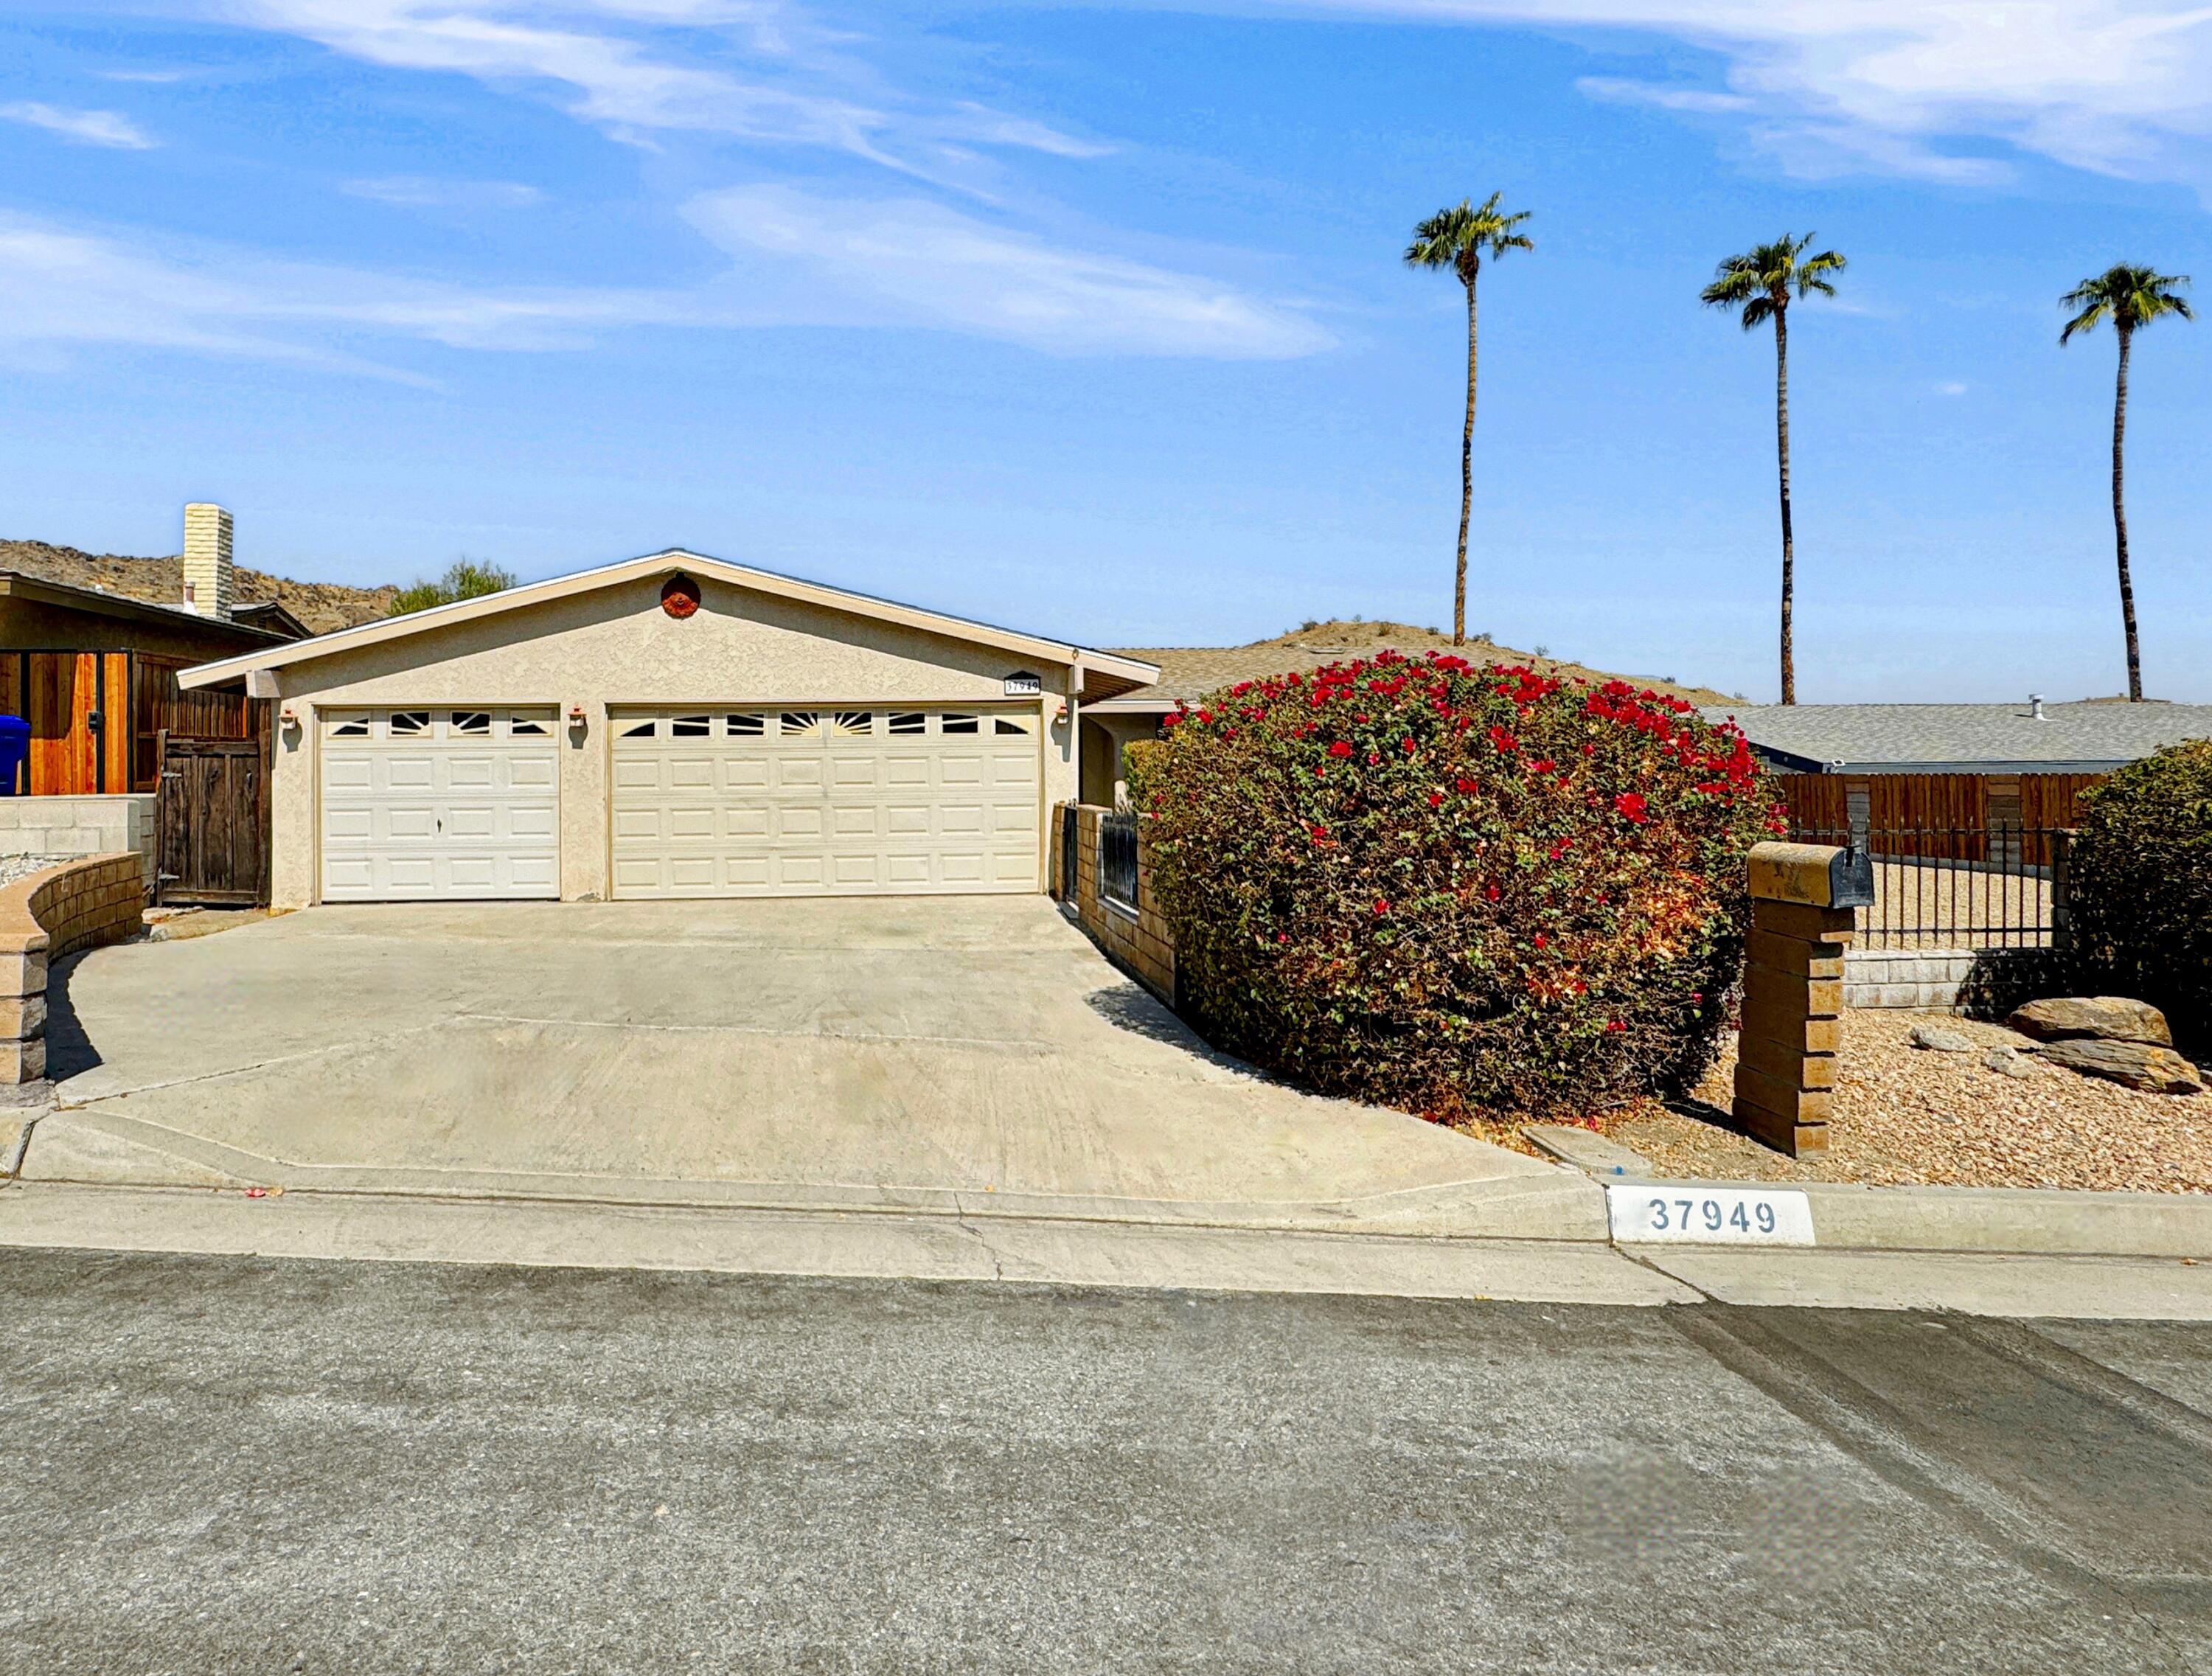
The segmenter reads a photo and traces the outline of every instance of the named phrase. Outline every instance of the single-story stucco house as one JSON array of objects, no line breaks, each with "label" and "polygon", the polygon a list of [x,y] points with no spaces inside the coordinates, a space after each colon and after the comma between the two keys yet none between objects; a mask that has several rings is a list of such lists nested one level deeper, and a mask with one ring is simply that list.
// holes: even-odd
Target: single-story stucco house
[{"label": "single-story stucco house", "polygon": [[270,780],[271,902],[281,908],[343,901],[1032,892],[1046,888],[1048,810],[1076,797],[1081,711],[1158,678],[1149,663],[674,550],[198,665],[179,677],[186,689],[243,688],[277,707]]}]

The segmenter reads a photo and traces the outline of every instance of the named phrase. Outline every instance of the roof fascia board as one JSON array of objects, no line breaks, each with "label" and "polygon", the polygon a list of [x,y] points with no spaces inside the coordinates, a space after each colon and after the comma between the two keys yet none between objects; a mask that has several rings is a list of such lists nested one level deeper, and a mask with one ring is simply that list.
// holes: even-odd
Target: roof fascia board
[{"label": "roof fascia board", "polygon": [[672,566],[695,569],[729,585],[1010,652],[1070,666],[1079,661],[1101,671],[1148,683],[1159,677],[1156,666],[846,591],[735,564],[680,549],[672,549],[303,641],[284,641],[273,649],[217,660],[178,672],[179,684],[187,689],[211,686],[253,671],[311,661],[574,596],[645,577]]},{"label": "roof fascia board", "polygon": [[1826,765],[1826,774],[1875,776],[1892,774],[1949,774],[1982,775],[2019,774],[2101,774],[2115,772],[2136,759],[1966,760],[1915,762],[1847,762]]},{"label": "roof fascia board", "polygon": [[201,628],[266,641],[273,646],[290,643],[287,636],[227,619],[205,617],[183,609],[15,573],[0,573],[0,595],[135,622],[179,628]]}]

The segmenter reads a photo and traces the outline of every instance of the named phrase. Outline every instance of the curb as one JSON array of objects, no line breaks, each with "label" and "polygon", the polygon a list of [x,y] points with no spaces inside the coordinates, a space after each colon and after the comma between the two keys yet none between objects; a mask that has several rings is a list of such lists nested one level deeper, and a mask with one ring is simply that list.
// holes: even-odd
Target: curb
[{"label": "curb", "polygon": [[[1532,1125],[1522,1132],[1540,1149],[1579,1169],[1607,1190],[1633,1189],[1689,1193],[1714,1189],[1734,1193],[1802,1195],[1810,1213],[1814,1248],[1826,1249],[1994,1254],[2212,1259],[2212,1194],[2015,1188],[1869,1186],[1858,1184],[1664,1177],[1641,1156],[1590,1132]],[[1691,1242],[1614,1242],[1636,1252],[1690,1248]]]},{"label": "curb", "polygon": [[431,1168],[303,1164],[264,1157],[110,1111],[65,1107],[46,1120],[19,1173],[25,1182],[134,1187],[252,1188],[376,1198],[581,1204],[639,1208],[864,1213],[1202,1229],[1583,1243],[1602,1248],[1608,1238],[1604,1193],[1579,1171],[1556,1166],[1325,1201],[1167,1199],[880,1183],[655,1178]]}]

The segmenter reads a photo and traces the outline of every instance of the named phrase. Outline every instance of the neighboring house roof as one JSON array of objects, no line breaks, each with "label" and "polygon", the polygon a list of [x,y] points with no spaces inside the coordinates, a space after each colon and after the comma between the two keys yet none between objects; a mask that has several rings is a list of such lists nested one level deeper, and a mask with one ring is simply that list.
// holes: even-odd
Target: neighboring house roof
[{"label": "neighboring house roof", "polygon": [[1085,704],[1086,711],[1112,714],[1162,714],[1241,681],[1313,670],[1353,655],[1346,651],[1298,650],[1266,644],[1231,647],[1168,647],[1120,650],[1115,655],[1154,665],[1160,671],[1157,681],[1108,700]]},{"label": "neighboring house roof", "polygon": [[678,570],[767,594],[1000,649],[1026,659],[1082,667],[1109,696],[1158,678],[1160,671],[1152,663],[1120,653],[1097,651],[723,561],[679,548],[607,565],[197,666],[179,674],[180,686],[204,688],[265,671],[396,641]]},{"label": "neighboring house roof", "polygon": [[8,571],[0,571],[0,596],[131,622],[159,625],[168,629],[200,629],[212,637],[230,637],[245,646],[281,644],[293,637],[273,624],[259,621],[209,617],[179,605],[167,605]]},{"label": "neighboring house roof", "polygon": [[2045,704],[2039,718],[2027,703],[1710,706],[1703,713],[1713,720],[1733,718],[1760,753],[1783,768],[1810,772],[2105,772],[2148,755],[2163,745],[2212,736],[2212,705],[2099,701]]},{"label": "neighboring house roof", "polygon": [[1376,656],[1387,647],[1416,659],[1433,651],[1457,654],[1481,665],[1526,665],[1565,680],[1604,681],[1619,678],[1696,700],[1715,695],[1711,689],[1686,689],[1674,683],[1625,677],[1477,640],[1457,647],[1439,633],[1399,624],[1359,622],[1313,625],[1310,631],[1237,647],[1181,647],[1120,649],[1118,655],[1157,665],[1162,672],[1155,683],[1102,701],[1085,701],[1085,709],[1094,714],[1158,716],[1242,681],[1261,679]]},{"label": "neighboring house roof", "polygon": [[234,605],[231,615],[232,622],[262,629],[295,640],[308,638],[311,632],[303,622],[281,602],[273,599],[240,602]]}]

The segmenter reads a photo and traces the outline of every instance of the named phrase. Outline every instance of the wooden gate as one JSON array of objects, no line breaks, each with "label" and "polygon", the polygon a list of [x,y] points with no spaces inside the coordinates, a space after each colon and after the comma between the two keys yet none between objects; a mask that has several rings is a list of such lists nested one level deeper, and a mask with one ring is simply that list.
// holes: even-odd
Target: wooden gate
[{"label": "wooden gate", "polygon": [[214,740],[179,738],[163,732],[160,737],[160,773],[157,802],[156,902],[259,905],[267,902],[270,840],[267,739]]}]

